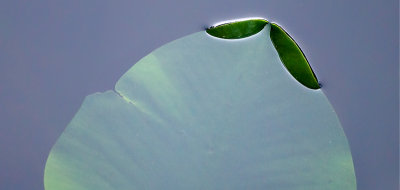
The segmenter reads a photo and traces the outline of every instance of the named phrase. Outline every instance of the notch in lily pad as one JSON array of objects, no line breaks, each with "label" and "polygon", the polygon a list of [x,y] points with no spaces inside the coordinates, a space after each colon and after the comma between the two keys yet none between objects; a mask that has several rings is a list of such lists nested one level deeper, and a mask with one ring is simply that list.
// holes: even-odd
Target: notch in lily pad
[{"label": "notch in lily pad", "polygon": [[247,20],[243,20],[223,23],[206,29],[207,33],[215,37],[225,39],[240,39],[248,37],[253,35],[261,31],[267,24],[271,25],[270,37],[273,44],[278,53],[280,58],[282,62],[285,67],[294,78],[303,85],[311,89],[319,89],[320,87],[317,78],[309,64],[309,63],[304,54],[298,45],[294,40],[283,28],[278,25],[274,23],[270,23],[264,19],[249,19]]}]

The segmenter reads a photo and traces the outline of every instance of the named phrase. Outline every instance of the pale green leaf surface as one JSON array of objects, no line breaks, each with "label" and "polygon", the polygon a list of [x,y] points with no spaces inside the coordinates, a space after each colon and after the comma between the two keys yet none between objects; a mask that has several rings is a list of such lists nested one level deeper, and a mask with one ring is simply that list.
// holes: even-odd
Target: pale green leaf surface
[{"label": "pale green leaf surface", "polygon": [[218,190],[222,189],[237,190],[251,189],[298,190],[356,190],[356,185],[351,153],[345,136],[334,110],[321,90],[311,90],[296,81],[284,67],[269,37],[269,24],[262,31],[248,38],[236,40],[224,40],[215,38],[203,32],[194,33],[165,45],[146,56],[125,73],[117,83],[114,91],[109,91],[88,96],[51,151],[46,165],[44,181],[46,190],[116,189],[199,190]]}]

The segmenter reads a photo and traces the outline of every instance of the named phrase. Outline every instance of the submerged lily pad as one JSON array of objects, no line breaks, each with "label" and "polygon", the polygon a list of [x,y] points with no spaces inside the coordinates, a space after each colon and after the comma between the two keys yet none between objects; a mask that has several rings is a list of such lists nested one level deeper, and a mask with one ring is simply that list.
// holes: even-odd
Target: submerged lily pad
[{"label": "submerged lily pad", "polygon": [[137,63],[122,76],[113,90],[88,96],[51,151],[46,164],[44,180],[46,190],[115,189],[168,189],[217,190],[221,189],[240,190],[246,189],[305,190],[313,189],[336,190],[356,190],[356,185],[351,154],[347,141],[337,117],[331,105],[322,91],[309,89],[295,80],[285,68],[270,38],[271,25],[269,23],[259,32],[243,40],[219,40],[208,35],[203,31],[181,38],[163,46],[149,54]]}]

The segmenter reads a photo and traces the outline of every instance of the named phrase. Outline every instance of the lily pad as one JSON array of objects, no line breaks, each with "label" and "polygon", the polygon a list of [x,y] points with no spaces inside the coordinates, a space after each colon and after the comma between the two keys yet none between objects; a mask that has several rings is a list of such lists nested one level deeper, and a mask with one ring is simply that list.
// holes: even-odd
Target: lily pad
[{"label": "lily pad", "polygon": [[299,83],[286,69],[270,37],[271,24],[266,24],[260,32],[243,39],[218,39],[209,35],[204,31],[195,33],[167,44],[154,51],[139,61],[120,78],[113,90],[87,96],[80,109],[57,141],[50,153],[46,164],[44,180],[46,190],[115,189],[172,189],[176,190],[199,189],[215,190],[224,189],[236,190],[251,189],[302,190],[318,189],[333,190],[356,190],[356,184],[351,154],[344,132],[336,115],[328,100],[321,90],[313,90]]}]

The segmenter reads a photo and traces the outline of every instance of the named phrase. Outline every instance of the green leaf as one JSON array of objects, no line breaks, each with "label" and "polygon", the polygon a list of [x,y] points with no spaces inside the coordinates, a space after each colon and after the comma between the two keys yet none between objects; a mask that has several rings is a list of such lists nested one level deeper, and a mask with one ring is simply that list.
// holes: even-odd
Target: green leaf
[{"label": "green leaf", "polygon": [[46,190],[167,189],[181,190],[198,189],[218,190],[223,189],[238,190],[251,189],[300,190],[318,189],[331,190],[356,190],[356,185],[352,159],[348,143],[339,121],[330,103],[321,90],[311,90],[305,87],[289,76],[270,38],[270,24],[251,38],[240,40],[218,40],[202,32],[195,33],[167,44],[154,51],[139,61],[120,78],[113,90],[87,96],[81,107],[51,150],[45,167],[44,184]]},{"label": "green leaf", "polygon": [[235,22],[230,22],[226,23],[213,27],[208,28],[206,31],[209,34],[215,37],[226,39],[239,39],[248,37],[253,35],[257,33],[263,29],[268,22],[268,21],[261,19],[252,19],[250,20],[241,21]]},{"label": "green leaf", "polygon": [[[319,89],[320,87],[317,79],[308,62],[308,61],[298,45],[289,35],[289,34],[276,24],[272,23],[270,37],[283,63],[288,70],[291,75],[298,81],[305,86],[312,89]],[[239,39],[248,37],[253,35],[257,33],[263,29],[269,22],[265,20],[261,19],[249,19],[249,20],[230,22],[213,27],[206,30],[207,33],[213,36],[218,38],[229,39]]]},{"label": "green leaf", "polygon": [[288,70],[297,81],[309,88],[314,89],[319,89],[320,87],[318,81],[307,60],[304,54],[301,50],[298,45],[289,35],[289,34],[276,24],[272,24],[270,36],[273,43],[283,63]]}]

